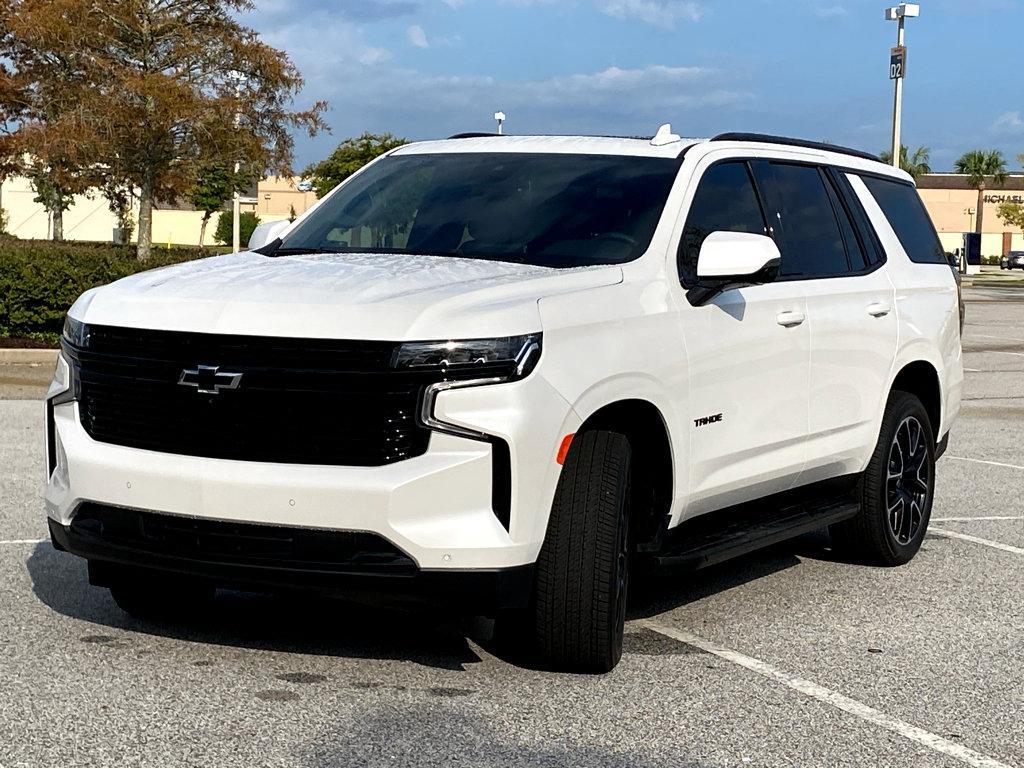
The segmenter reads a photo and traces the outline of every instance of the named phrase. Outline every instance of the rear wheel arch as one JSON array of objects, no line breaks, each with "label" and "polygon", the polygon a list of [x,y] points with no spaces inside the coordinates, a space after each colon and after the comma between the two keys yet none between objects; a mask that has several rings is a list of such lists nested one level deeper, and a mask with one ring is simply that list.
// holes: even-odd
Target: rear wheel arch
[{"label": "rear wheel arch", "polygon": [[655,543],[667,529],[675,486],[673,450],[669,428],[661,410],[650,401],[641,399],[624,399],[604,405],[587,417],[577,432],[581,433],[588,430],[608,430],[625,435],[631,445],[632,473],[630,512],[631,539],[634,545],[643,549],[645,545]]},{"label": "rear wheel arch", "polygon": [[926,411],[936,440],[941,438],[940,432],[942,413],[942,393],[939,375],[933,364],[923,360],[917,360],[903,366],[894,379],[890,391],[899,391],[911,393],[920,400]]}]

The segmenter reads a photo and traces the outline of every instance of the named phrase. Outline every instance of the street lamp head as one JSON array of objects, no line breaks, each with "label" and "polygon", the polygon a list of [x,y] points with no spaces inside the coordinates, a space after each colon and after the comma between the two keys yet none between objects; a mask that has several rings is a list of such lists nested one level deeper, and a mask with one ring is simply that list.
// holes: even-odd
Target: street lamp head
[{"label": "street lamp head", "polygon": [[886,20],[897,21],[906,18],[920,17],[920,5],[916,3],[900,3],[898,6],[886,9],[885,14]]}]

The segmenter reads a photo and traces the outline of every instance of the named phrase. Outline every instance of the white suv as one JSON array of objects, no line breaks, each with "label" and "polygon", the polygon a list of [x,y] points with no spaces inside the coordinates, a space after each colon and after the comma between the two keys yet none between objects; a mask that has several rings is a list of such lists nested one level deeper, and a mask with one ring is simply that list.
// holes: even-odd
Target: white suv
[{"label": "white suv", "polygon": [[958,285],[909,176],[853,150],[768,136],[729,134],[705,141],[683,140],[664,127],[654,139],[466,135],[400,147],[366,166],[295,222],[261,229],[258,249],[145,272],[85,293],[69,311],[58,370],[47,400],[48,516],[54,546],[88,558],[90,579],[131,612],[193,607],[217,586],[306,587],[381,602],[418,601],[521,623],[553,666],[608,671],[620,658],[629,571],[643,565],[700,567],[827,525],[837,548],[860,560],[895,566],[914,557],[928,526],[938,457],[959,410],[962,379]]}]

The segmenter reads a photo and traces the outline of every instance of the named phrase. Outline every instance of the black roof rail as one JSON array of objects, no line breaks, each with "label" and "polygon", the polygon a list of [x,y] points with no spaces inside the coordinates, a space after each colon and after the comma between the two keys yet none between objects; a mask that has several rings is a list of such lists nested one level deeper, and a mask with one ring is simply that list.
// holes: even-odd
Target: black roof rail
[{"label": "black roof rail", "polygon": [[467,132],[463,133],[459,133],[446,138],[450,139],[457,139],[480,138],[503,136],[506,134],[491,133],[489,132]]},{"label": "black roof rail", "polygon": [[733,132],[719,134],[711,139],[711,141],[732,141],[766,143],[806,148],[843,154],[877,162],[881,162],[877,156],[867,152],[828,143],[764,134],[752,133]]}]

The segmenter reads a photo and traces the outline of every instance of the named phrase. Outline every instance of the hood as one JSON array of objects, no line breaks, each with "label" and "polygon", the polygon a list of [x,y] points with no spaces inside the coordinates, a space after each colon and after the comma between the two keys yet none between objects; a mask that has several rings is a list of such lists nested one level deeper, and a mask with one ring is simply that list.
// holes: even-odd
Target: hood
[{"label": "hood", "polygon": [[92,324],[250,335],[400,340],[500,336],[535,332],[541,329],[537,301],[543,297],[622,282],[622,272],[618,266],[559,269],[464,258],[383,254],[320,254],[269,258],[249,251],[169,266],[133,275],[84,295],[70,311],[75,318]]}]

